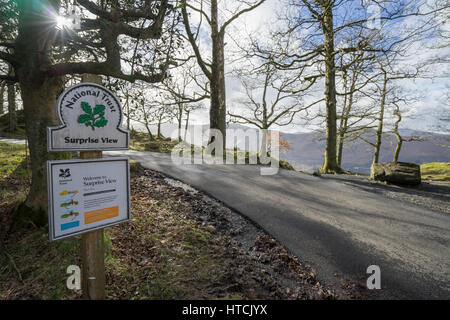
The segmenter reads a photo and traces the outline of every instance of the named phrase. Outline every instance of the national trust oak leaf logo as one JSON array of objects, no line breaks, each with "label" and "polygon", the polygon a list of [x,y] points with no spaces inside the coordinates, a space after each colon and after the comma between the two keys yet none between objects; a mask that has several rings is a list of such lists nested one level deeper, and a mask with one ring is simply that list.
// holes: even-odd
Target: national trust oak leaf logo
[{"label": "national trust oak leaf logo", "polygon": [[105,127],[109,121],[105,119],[105,105],[96,105],[94,109],[86,102],[81,102],[81,108],[85,113],[80,115],[78,118],[78,124],[83,124],[84,123],[86,127],[91,127],[93,131],[96,128]]},{"label": "national trust oak leaf logo", "polygon": [[67,178],[71,176],[70,169],[68,168],[66,169],[60,169],[59,177],[62,178]]}]

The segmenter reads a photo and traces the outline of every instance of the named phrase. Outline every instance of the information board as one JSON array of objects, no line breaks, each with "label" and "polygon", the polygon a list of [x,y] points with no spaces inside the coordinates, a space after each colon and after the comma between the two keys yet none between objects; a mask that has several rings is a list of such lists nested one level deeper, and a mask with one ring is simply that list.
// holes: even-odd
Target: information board
[{"label": "information board", "polygon": [[49,206],[49,235],[50,241],[58,240],[124,222],[130,219],[129,159],[117,157],[87,160],[60,160],[47,162]]}]

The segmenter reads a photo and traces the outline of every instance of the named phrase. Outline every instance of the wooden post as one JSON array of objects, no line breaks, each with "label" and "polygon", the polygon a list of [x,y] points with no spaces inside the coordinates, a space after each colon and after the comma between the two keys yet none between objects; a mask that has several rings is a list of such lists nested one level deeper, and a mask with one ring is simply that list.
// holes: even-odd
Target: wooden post
[{"label": "wooden post", "polygon": [[[101,300],[105,299],[105,282],[104,247],[104,229],[98,230],[82,234],[82,244],[81,248],[82,266],[82,290],[84,299],[93,300]],[[102,158],[102,151],[83,151],[79,153],[81,159],[93,159]],[[102,84],[100,76],[85,74],[82,78],[82,82],[88,82]]]},{"label": "wooden post", "polygon": [[[82,234],[82,244],[81,248],[82,266],[82,290],[84,299],[93,300],[101,300],[105,299],[105,276],[104,253],[104,233],[103,229],[101,229]],[[102,151],[85,151],[80,153],[80,159],[93,159],[102,158]]]}]

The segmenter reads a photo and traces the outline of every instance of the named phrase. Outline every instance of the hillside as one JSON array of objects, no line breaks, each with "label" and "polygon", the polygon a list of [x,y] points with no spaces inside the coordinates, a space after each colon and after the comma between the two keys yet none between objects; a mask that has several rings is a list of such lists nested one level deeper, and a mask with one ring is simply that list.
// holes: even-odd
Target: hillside
[{"label": "hillside", "polygon": [[[420,164],[432,162],[450,162],[450,137],[446,135],[408,130],[403,132],[405,138],[409,137],[407,134],[420,137],[421,141],[408,142],[404,142],[402,148],[399,161],[410,162]],[[323,164],[323,151],[325,147],[325,141],[323,135],[316,133],[300,133],[296,134],[284,134],[284,138],[292,143],[289,151],[282,155],[282,158],[288,161],[298,169],[302,170],[311,171],[315,170]],[[362,173],[369,173],[373,155],[373,147],[361,140],[358,140],[344,145],[343,161],[342,165],[344,169]],[[392,161],[394,152],[396,145],[396,137],[392,134],[384,134],[380,155],[380,162]],[[375,133],[364,136],[366,140],[375,141]]]},{"label": "hillside", "polygon": [[[448,135],[406,129],[401,131],[402,136],[406,140],[411,137],[419,138],[420,141],[404,142],[401,151],[399,161],[410,162],[420,164],[435,162],[450,162],[450,136]],[[281,154],[280,158],[289,162],[298,170],[309,172],[315,171],[322,166],[325,147],[325,138],[324,134],[315,132],[309,132],[305,133],[282,133],[283,138],[291,143],[291,149]],[[344,169],[361,173],[369,173],[374,151],[372,146],[360,139],[344,144],[343,161],[342,165]],[[385,133],[383,137],[380,155],[380,162],[387,162],[392,160],[397,141],[393,134]],[[249,149],[248,142],[245,143],[244,139],[237,138],[237,146],[241,149]],[[228,127],[232,129],[251,130],[257,130],[245,126],[232,124]],[[375,131],[365,134],[364,139],[373,142],[375,141]],[[227,147],[232,148],[232,142],[229,138],[227,142]]]}]

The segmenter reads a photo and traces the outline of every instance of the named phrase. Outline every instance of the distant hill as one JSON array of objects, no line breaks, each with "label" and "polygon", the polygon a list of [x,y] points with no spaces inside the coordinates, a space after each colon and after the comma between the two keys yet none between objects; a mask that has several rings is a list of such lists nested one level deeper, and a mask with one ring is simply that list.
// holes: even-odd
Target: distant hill
[{"label": "distant hill", "polygon": [[[402,148],[399,159],[400,161],[411,162],[419,164],[434,162],[450,162],[450,135],[440,134],[407,129],[400,132],[405,139],[412,137],[417,137],[423,141],[404,142]],[[322,166],[324,161],[325,139],[324,134],[310,132],[308,133],[282,133],[283,138],[291,143],[291,150],[281,154],[280,158],[289,162],[298,170],[311,172],[316,170]],[[344,144],[343,161],[342,165],[344,169],[356,172],[365,173],[369,173],[373,157],[373,147],[360,139]],[[385,133],[383,137],[380,155],[380,162],[387,162],[393,160],[393,156],[397,142],[394,134]],[[376,136],[374,131],[365,135],[364,138],[369,141],[374,142]],[[239,125],[231,124],[230,128],[249,130],[257,130],[251,128]],[[242,141],[238,141],[238,147],[242,149],[248,149]]]},{"label": "distant hill", "polygon": [[[450,162],[450,136],[440,134],[410,130],[405,130],[401,132],[404,138],[408,138],[412,136],[418,137],[423,141],[404,142],[400,154],[399,161],[410,162],[420,164],[431,162]],[[281,156],[281,158],[287,160],[298,169],[308,171],[312,171],[321,167],[323,163],[323,156],[325,145],[325,136],[317,133],[299,133],[297,134],[284,134],[283,138],[291,142],[291,150]],[[343,161],[342,165],[344,169],[362,173],[369,173],[373,157],[373,147],[359,139],[358,140],[344,144]],[[397,142],[394,134],[384,134],[381,147],[380,156],[380,162],[385,162],[392,161]],[[375,132],[368,134],[364,138],[372,142],[375,141]]]}]

